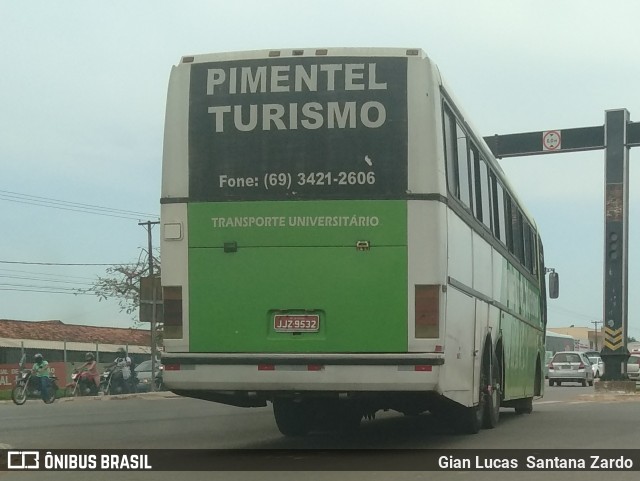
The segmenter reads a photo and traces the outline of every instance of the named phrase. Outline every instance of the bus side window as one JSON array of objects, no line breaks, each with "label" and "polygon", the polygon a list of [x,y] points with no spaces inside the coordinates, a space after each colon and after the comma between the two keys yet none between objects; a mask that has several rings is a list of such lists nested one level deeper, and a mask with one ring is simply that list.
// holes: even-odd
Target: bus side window
[{"label": "bus side window", "polygon": [[511,218],[513,242],[513,254],[519,259],[522,264],[524,264],[523,228],[522,215],[512,198],[511,207]]},{"label": "bus side window", "polygon": [[504,221],[505,219],[506,240],[506,244],[508,248],[509,252],[514,253],[514,241],[513,237],[512,214],[512,201],[510,195],[505,194],[505,204],[504,202],[505,210],[505,214]]},{"label": "bus side window", "polygon": [[525,219],[523,222],[523,233],[524,261],[524,265],[526,269],[530,272],[532,272],[532,266],[533,260],[532,251],[532,247],[531,228],[528,222]]},{"label": "bus side window", "polygon": [[453,115],[447,106],[444,104],[443,113],[443,121],[444,141],[446,164],[447,182],[448,188],[450,193],[459,198],[457,164],[455,146],[455,121]]},{"label": "bus side window", "polygon": [[533,229],[532,231],[532,273],[534,277],[538,278],[538,271],[539,273],[538,264],[538,247],[537,249],[538,244],[537,239],[538,239],[537,234]]},{"label": "bus side window", "polygon": [[[479,194],[479,204],[478,208],[480,213],[479,219],[484,223],[487,228],[491,230],[492,226],[491,215],[491,199],[488,168],[485,160],[481,157],[477,159],[477,164],[479,168],[478,174]],[[493,225],[497,222],[494,215],[494,220]]]},{"label": "bus side window", "polygon": [[508,247],[509,243],[507,239],[507,233],[508,223],[506,222],[508,218],[505,209],[505,199],[504,190],[501,184],[496,179],[492,173],[491,178],[494,195],[494,235]]},{"label": "bus side window", "polygon": [[467,139],[467,136],[460,124],[456,122],[456,145],[459,179],[459,198],[467,207],[471,208],[471,201],[472,193],[470,188],[469,155]]},{"label": "bus side window", "polygon": [[469,155],[471,179],[471,186],[473,194],[472,197],[472,212],[477,220],[482,220],[481,199],[479,164],[478,163],[479,157],[478,150],[474,142],[470,138],[469,143]]}]

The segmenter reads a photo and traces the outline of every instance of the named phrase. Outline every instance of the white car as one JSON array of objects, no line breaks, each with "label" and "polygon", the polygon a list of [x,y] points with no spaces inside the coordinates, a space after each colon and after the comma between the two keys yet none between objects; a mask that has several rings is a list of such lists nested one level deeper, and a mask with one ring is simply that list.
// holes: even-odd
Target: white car
[{"label": "white car", "polygon": [[548,378],[549,380],[549,386],[560,385],[564,382],[574,382],[581,383],[583,387],[588,384],[593,387],[594,381],[594,373],[590,361],[584,353],[575,351],[563,351],[556,353],[549,364]]},{"label": "white car", "polygon": [[[145,360],[135,367],[135,371],[138,381],[137,388],[137,392],[147,392],[152,390],[151,385],[153,377],[151,371],[151,360]],[[157,362],[155,368],[156,368],[155,381],[155,386],[154,390],[159,391],[165,389],[162,380],[162,374],[165,367],[159,362]]]},{"label": "white car", "polygon": [[640,381],[640,353],[633,352],[630,356],[627,361],[627,373],[629,380]]},{"label": "white car", "polygon": [[605,373],[605,368],[603,360],[599,354],[588,354],[587,356],[592,365],[593,375],[594,373],[594,378],[599,378]]}]

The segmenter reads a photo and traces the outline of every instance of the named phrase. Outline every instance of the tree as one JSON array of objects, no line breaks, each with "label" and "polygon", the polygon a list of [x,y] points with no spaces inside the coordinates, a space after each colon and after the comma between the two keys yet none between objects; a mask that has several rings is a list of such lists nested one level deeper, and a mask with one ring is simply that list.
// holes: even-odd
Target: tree
[{"label": "tree", "polygon": [[[148,250],[141,249],[137,262],[125,264],[116,264],[107,268],[105,276],[98,276],[97,280],[93,283],[91,287],[84,289],[79,289],[78,292],[83,294],[92,293],[96,295],[100,301],[111,299],[117,299],[122,313],[133,314],[132,319],[137,319],[134,313],[137,313],[139,307],[140,283],[140,278],[149,275]],[[153,255],[154,275],[159,275],[161,266],[159,257]]]}]

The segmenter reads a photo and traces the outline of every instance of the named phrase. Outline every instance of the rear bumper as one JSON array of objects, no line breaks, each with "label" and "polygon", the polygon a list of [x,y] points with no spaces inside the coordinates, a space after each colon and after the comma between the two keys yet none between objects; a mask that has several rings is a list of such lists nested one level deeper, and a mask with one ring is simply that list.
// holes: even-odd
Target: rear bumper
[{"label": "rear bumper", "polygon": [[636,372],[627,372],[628,378],[631,380],[640,381],[640,371]]},{"label": "rear bumper", "polygon": [[567,371],[549,371],[548,376],[549,380],[572,381],[592,380],[593,376],[593,372],[581,371],[565,370]]},{"label": "rear bumper", "polygon": [[438,391],[438,379],[440,367],[445,360],[438,355],[311,355],[301,354],[253,355],[222,354],[202,355],[167,354],[163,356],[165,385],[171,390],[220,391],[323,391],[346,392],[385,391]]}]

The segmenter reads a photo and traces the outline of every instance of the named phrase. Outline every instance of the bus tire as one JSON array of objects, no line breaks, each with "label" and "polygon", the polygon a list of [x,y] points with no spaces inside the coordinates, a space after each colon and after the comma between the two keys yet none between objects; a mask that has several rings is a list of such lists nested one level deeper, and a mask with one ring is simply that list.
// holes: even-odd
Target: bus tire
[{"label": "bus tire", "polygon": [[307,403],[287,398],[277,398],[273,400],[273,407],[276,424],[280,432],[286,436],[303,436],[307,434],[311,427],[311,414]]},{"label": "bus tire", "polygon": [[481,388],[481,396],[484,396],[485,400],[485,412],[483,418],[483,428],[492,429],[496,427],[499,421],[501,397],[501,390],[500,379],[501,381],[500,368],[496,357],[494,354],[491,365],[491,374],[488,380]]}]

